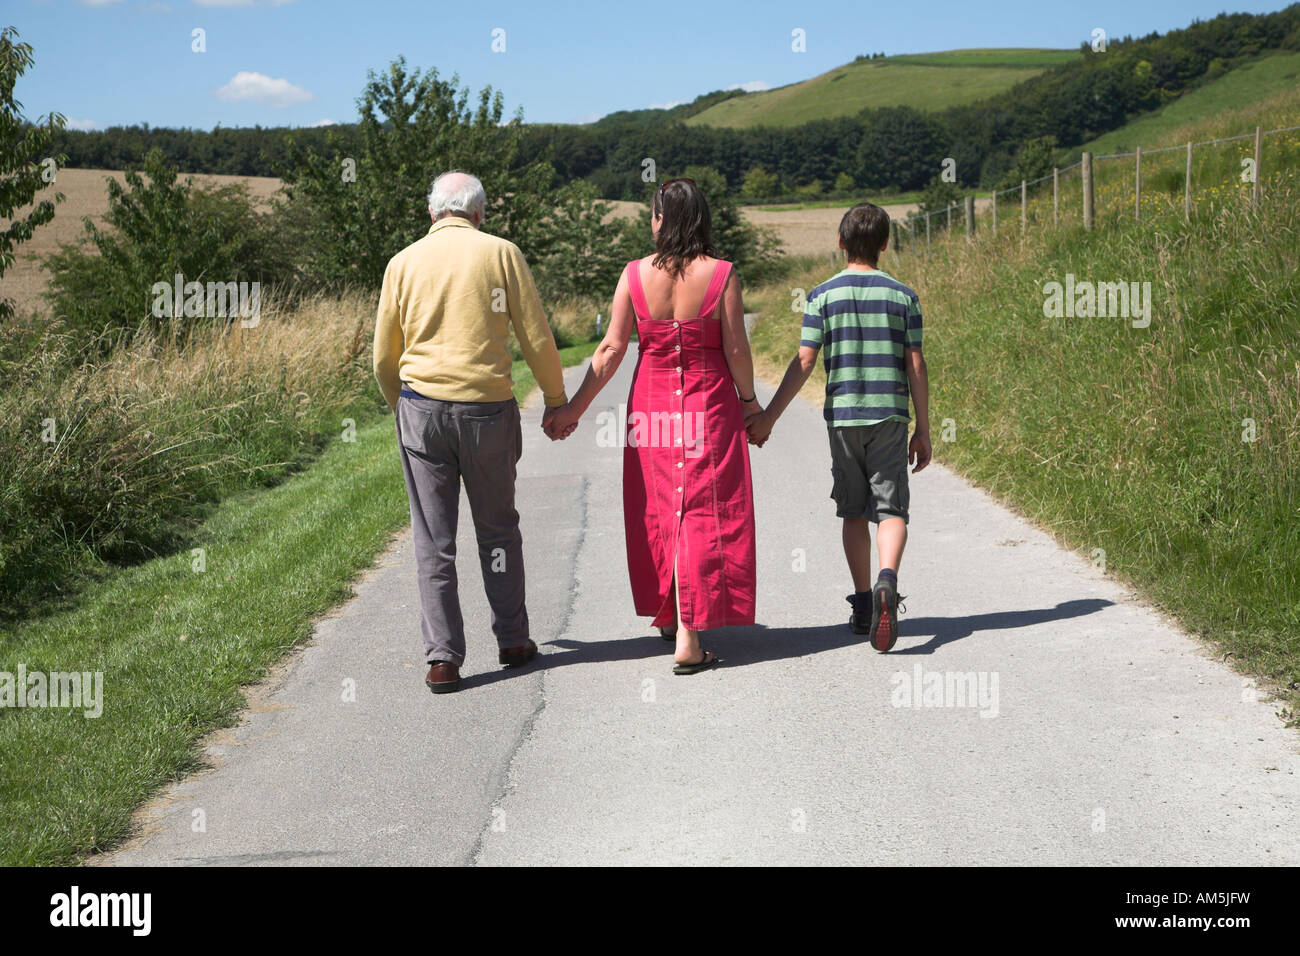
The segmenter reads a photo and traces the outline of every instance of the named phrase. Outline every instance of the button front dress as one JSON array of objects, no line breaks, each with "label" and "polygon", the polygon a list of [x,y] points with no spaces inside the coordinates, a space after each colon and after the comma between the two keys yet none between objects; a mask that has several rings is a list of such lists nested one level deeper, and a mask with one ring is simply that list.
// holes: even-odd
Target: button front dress
[{"label": "button front dress", "polygon": [[680,625],[693,629],[754,624],[756,556],[752,483],[743,412],[723,350],[721,321],[714,316],[733,264],[719,259],[697,316],[657,320],[650,316],[636,260],[628,265],[628,283],[637,323],[639,354],[628,401],[627,439],[624,454],[624,510],[628,565],[636,613],[654,618],[653,626],[670,626],[680,605]]}]

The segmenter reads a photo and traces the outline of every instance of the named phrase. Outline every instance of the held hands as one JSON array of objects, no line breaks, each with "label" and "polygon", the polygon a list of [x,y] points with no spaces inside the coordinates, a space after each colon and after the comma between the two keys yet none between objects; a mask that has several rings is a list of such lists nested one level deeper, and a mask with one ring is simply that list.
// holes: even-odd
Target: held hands
[{"label": "held hands", "polygon": [[572,406],[570,402],[562,406],[547,408],[544,413],[541,426],[545,433],[552,441],[563,440],[570,436],[577,427],[580,415]]},{"label": "held hands", "polygon": [[754,401],[744,405],[745,411],[745,425],[749,443],[761,448],[767,441],[776,419],[758,403]]}]

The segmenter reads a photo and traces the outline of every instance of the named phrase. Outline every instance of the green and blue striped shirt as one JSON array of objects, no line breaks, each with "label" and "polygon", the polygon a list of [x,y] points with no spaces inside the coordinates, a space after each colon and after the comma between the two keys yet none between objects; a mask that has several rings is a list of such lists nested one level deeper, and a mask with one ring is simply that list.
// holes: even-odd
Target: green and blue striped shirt
[{"label": "green and blue striped shirt", "polygon": [[827,382],[824,418],[833,426],[871,425],[887,420],[910,421],[905,349],[922,347],[922,317],[918,295],[883,271],[846,269],[811,290],[806,301],[800,345],[822,350]]}]

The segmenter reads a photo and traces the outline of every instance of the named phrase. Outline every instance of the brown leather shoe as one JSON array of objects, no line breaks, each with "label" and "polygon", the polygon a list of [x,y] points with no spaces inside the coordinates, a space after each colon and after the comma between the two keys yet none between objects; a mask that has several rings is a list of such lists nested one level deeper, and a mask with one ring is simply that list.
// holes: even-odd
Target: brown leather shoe
[{"label": "brown leather shoe", "polygon": [[449,662],[441,661],[434,661],[431,665],[425,679],[425,683],[433,693],[437,694],[454,692],[458,689],[460,680],[458,666]]},{"label": "brown leather shoe", "polygon": [[536,643],[530,640],[525,646],[512,648],[500,649],[499,654],[499,664],[515,667],[525,664],[534,659],[538,650]]}]

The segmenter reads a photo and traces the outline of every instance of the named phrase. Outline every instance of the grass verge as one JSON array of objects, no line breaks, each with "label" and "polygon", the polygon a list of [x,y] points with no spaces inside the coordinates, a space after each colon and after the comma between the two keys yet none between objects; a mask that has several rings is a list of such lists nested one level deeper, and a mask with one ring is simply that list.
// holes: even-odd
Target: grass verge
[{"label": "grass verge", "polygon": [[407,520],[407,503],[388,416],[358,428],[355,442],[333,441],[311,468],[272,489],[243,493],[220,504],[193,540],[203,549],[203,572],[190,551],[124,569],[83,593],[76,609],[16,627],[4,636],[0,670],[103,672],[103,715],[95,719],[73,709],[0,709],[0,861],[7,865],[67,865],[87,853],[111,846],[128,831],[133,810],[164,784],[201,767],[198,740],[215,728],[233,726],[243,702],[239,686],[258,680],[284,651],[309,636],[314,618],[351,594],[350,583]]}]

